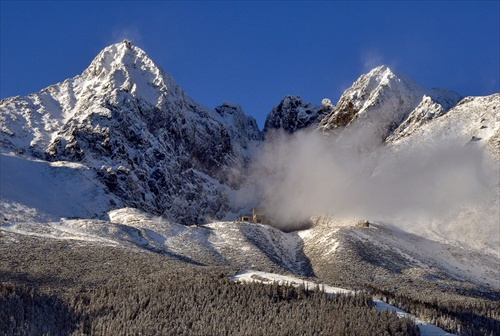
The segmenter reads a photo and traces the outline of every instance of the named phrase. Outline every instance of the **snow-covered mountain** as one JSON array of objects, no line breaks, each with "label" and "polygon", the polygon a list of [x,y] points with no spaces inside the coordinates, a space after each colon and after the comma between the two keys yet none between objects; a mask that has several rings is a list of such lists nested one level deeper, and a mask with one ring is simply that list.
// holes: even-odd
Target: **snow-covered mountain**
[{"label": "snow-covered mountain", "polygon": [[[138,47],[126,41],[106,47],[82,74],[25,97],[13,97],[0,101],[0,140],[2,144],[1,195],[0,209],[10,221],[52,221],[61,217],[108,218],[108,211],[126,207],[133,207],[178,224],[202,224],[215,219],[234,218],[241,211],[233,200],[243,197],[245,189],[238,191],[246,177],[246,170],[255,158],[253,154],[263,141],[263,135],[278,129],[290,134],[308,128],[343,136],[349,141],[363,139],[361,145],[371,147],[384,143],[385,155],[363,169],[363,176],[345,175],[343,181],[364,179],[369,185],[371,177],[400,174],[387,169],[388,161],[394,164],[416,153],[427,151],[451,139],[462,145],[487,148],[487,160],[499,160],[500,123],[498,110],[500,94],[483,97],[469,97],[462,100],[458,94],[444,89],[426,89],[403,74],[396,73],[386,66],[381,66],[360,77],[342,96],[335,107],[327,98],[318,106],[303,101],[300,97],[286,96],[268,115],[263,132],[259,131],[254,119],[246,115],[238,104],[224,103],[214,109],[206,108],[192,99]],[[433,218],[433,229],[418,233],[421,228],[416,218],[392,216],[381,218],[387,222],[430,239],[450,238],[492,252],[495,245],[494,237],[497,194],[489,192],[495,188],[488,176],[475,175],[489,194],[472,205],[466,204],[451,217]],[[449,223],[480,223],[482,230],[474,229],[474,235],[460,237],[459,230]],[[253,193],[247,195],[245,207],[260,202]],[[306,162],[315,159],[302,139],[299,144],[308,155]],[[371,191],[366,193],[374,208],[378,202]],[[358,202],[364,205],[366,195],[357,193]],[[356,167],[365,162],[349,158]],[[322,167],[330,178],[333,171],[327,167]],[[314,202],[314,193],[308,192],[309,202]],[[474,165],[481,166],[484,162],[478,157]],[[314,143],[323,158],[323,148]],[[270,162],[280,159],[271,153]],[[316,179],[323,179],[322,175],[314,173]],[[297,171],[305,179],[302,168]],[[329,160],[316,162],[320,166]]]},{"label": "snow-covered mountain", "polygon": [[[381,66],[360,77],[342,96],[335,107],[327,98],[318,106],[303,101],[300,97],[287,96],[269,113],[262,134],[253,118],[245,115],[240,106],[228,102],[211,110],[194,101],[160,68],[138,47],[126,41],[106,47],[82,74],[25,97],[13,97],[0,101],[0,139],[3,151],[18,154],[2,157],[5,162],[2,177],[5,185],[21,185],[30,179],[27,167],[43,161],[48,163],[35,165],[42,175],[48,170],[55,178],[46,180],[41,189],[60,189],[60,183],[54,182],[68,174],[55,167],[60,166],[72,173],[74,182],[65,185],[68,191],[78,184],[106,192],[93,192],[95,206],[89,207],[83,196],[75,206],[76,197],[57,197],[58,209],[95,209],[82,211],[51,211],[48,199],[40,210],[44,215],[82,217],[98,217],[113,209],[129,205],[183,224],[203,223],[215,218],[233,217],[240,211],[232,202],[234,193],[245,179],[245,169],[252,160],[254,151],[262,143],[263,135],[275,130],[292,133],[308,128],[348,135],[354,128],[357,146],[375,146],[381,142],[394,143],[415,133],[432,120],[455,120],[442,118],[461,98],[458,94],[444,89],[427,89],[403,75],[396,73],[386,66]],[[36,208],[45,202],[28,201],[10,188],[2,189],[2,198]],[[498,134],[494,116],[483,119],[494,124],[480,126],[481,133]],[[493,107],[496,97],[488,99]],[[483,137],[471,135],[473,141]],[[478,100],[476,106],[482,106],[483,100]],[[85,177],[76,178],[85,170]],[[259,204],[258,199],[247,203]]]},{"label": "snow-covered mountain", "polygon": [[161,69],[138,47],[125,41],[105,48],[82,74],[25,97],[15,97],[2,100],[0,104],[0,139],[3,149],[52,162],[61,161],[76,162],[92,170],[108,192],[116,196],[109,199],[108,210],[118,206],[115,197],[124,205],[133,206],[187,224],[206,222],[207,218],[221,218],[232,209],[228,198],[231,188],[238,184],[240,168],[245,165],[254,146],[262,137],[254,119],[245,115],[239,106],[226,104],[211,110],[195,102],[176,84],[172,77]]},{"label": "snow-covered mountain", "polygon": [[429,120],[442,115],[459,102],[462,98],[459,94],[445,89],[427,89],[406,76],[395,72],[386,66],[380,66],[363,75],[348,89],[344,92],[332,113],[322,119],[320,127],[326,131],[332,131],[350,125],[362,128],[364,133],[370,133],[368,146],[381,144],[392,132],[402,132],[410,123],[414,125],[417,121],[422,124]]},{"label": "snow-covered mountain", "polygon": [[[289,133],[298,132],[296,137],[285,136],[273,143],[263,157],[260,171],[273,173],[275,178],[267,179],[258,174],[265,199],[263,203],[290,217],[306,214],[349,213],[342,221],[332,216],[303,234],[305,254],[310,258],[315,274],[325,277],[336,274],[332,281],[345,271],[346,278],[363,270],[352,263],[372,263],[382,279],[386,270],[399,274],[404,270],[421,268],[410,281],[403,276],[402,281],[417,282],[429,277],[461,279],[465,273],[468,280],[497,288],[500,284],[496,281],[500,240],[499,229],[500,208],[498,170],[500,159],[500,94],[462,99],[457,93],[443,89],[426,89],[406,76],[394,72],[386,66],[381,66],[360,77],[342,96],[330,113],[322,118],[303,112],[312,105],[287,96],[268,116],[269,129],[282,129]],[[354,225],[362,217],[378,224],[382,231],[370,231],[369,238],[356,228],[345,227]],[[309,124],[293,122],[299,114],[315,116],[315,120]],[[353,257],[349,259],[334,251],[349,250]],[[299,132],[310,127],[320,132]],[[419,246],[428,246],[428,253],[422,253]],[[406,240],[397,243],[390,235]],[[313,133],[324,134],[325,141]],[[389,254],[396,249],[398,256]],[[398,266],[391,265],[391,257]],[[366,283],[374,280],[368,276]]]},{"label": "snow-covered mountain", "polygon": [[[286,96],[268,115],[263,132],[259,131],[254,119],[246,115],[238,104],[224,103],[214,109],[208,109],[193,100],[160,68],[138,47],[125,41],[105,48],[82,74],[25,97],[13,97],[0,101],[0,140],[2,147],[1,193],[3,210],[21,207],[37,213],[33,218],[55,219],[61,217],[106,218],[107,211],[128,206],[183,224],[207,223],[213,219],[234,218],[244,209],[260,203],[259,195],[241,188],[265,135],[276,130],[290,134],[305,129],[317,129],[327,134],[332,133],[343,141],[332,142],[331,147],[341,143],[348,151],[335,152],[335,159],[361,147],[375,148],[382,142],[391,154],[384,156],[402,158],[427,148],[431,149],[454,137],[459,143],[485,147],[494,160],[499,160],[499,94],[486,97],[469,97],[460,101],[459,94],[443,89],[426,89],[406,76],[395,72],[386,66],[381,66],[360,77],[341,97],[335,107],[327,98],[318,106],[303,101],[300,97]],[[489,213],[488,218],[494,218],[496,195],[459,213],[463,221],[475,221],[480,213]],[[385,169],[383,162],[365,167],[363,160],[349,158],[354,168],[363,170],[365,175],[378,174]],[[296,151],[297,162],[316,160],[307,143],[301,140],[299,145],[307,157]],[[433,231],[446,235],[442,222]],[[277,162],[278,158],[272,151],[268,161]],[[323,170],[332,177],[332,169],[325,166]],[[323,180],[322,174],[314,174],[316,179]],[[347,179],[359,180],[347,173]],[[323,166],[326,161],[322,160],[315,165]],[[259,181],[250,180],[251,184],[259,185]],[[298,173],[305,178],[300,167]],[[51,197],[42,197],[49,192]]]}]

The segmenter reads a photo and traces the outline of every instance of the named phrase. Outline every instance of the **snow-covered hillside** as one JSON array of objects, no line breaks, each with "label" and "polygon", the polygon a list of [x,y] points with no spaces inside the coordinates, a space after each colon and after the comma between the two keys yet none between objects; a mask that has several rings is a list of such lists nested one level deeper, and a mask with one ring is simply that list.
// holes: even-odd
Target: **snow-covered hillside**
[{"label": "snow-covered hillside", "polygon": [[0,231],[43,237],[49,239],[65,239],[116,245],[147,250],[171,256],[183,261],[199,264],[218,265],[228,265],[240,268],[251,268],[279,272],[290,272],[294,274],[311,275],[311,267],[302,251],[302,240],[297,233],[286,233],[266,225],[241,222],[215,222],[200,226],[186,226],[168,221],[163,218],[152,216],[138,209],[124,208],[110,211],[106,220],[60,218],[56,219],[33,215],[28,208],[9,208],[1,203],[3,215]]},{"label": "snow-covered hillside", "polygon": [[98,180],[93,171],[86,166],[78,163],[63,161],[50,162],[19,154],[0,153],[0,213],[10,221],[32,221],[36,222],[55,221],[62,217],[99,218],[112,206],[119,206],[121,202],[115,195],[106,192],[105,186]]},{"label": "snow-covered hillside", "polygon": [[[405,121],[405,125],[397,129],[387,140],[392,146],[403,148],[404,151],[405,146],[414,146],[417,144],[424,144],[428,146],[445,141],[456,140],[478,147],[484,146],[493,159],[500,159],[500,92],[489,96],[481,97],[467,97],[462,100],[447,113],[423,125],[418,120],[409,118]],[[426,116],[420,115],[425,119],[433,119]]]},{"label": "snow-covered hillside", "polygon": [[423,237],[417,234],[412,234],[387,223],[370,222],[370,226],[366,228],[356,226],[357,221],[350,218],[316,217],[314,227],[299,233],[304,242],[304,252],[311,261],[315,274],[319,276],[356,283],[368,283],[384,285],[388,279],[384,279],[389,273],[393,277],[398,277],[402,287],[408,286],[425,287],[432,283],[444,287],[460,286],[460,282],[467,281],[489,288],[500,289],[498,256],[494,254],[486,254],[479,250],[457,246],[451,242],[440,242]]},{"label": "snow-covered hillside", "polygon": [[356,222],[349,219],[319,217],[313,218],[314,226],[308,230],[286,233],[267,225],[242,222],[216,222],[200,226],[186,226],[170,222],[158,217],[154,217],[138,209],[126,208],[110,211],[106,220],[62,218],[55,220],[33,216],[28,209],[5,208],[0,231],[43,237],[49,239],[66,239],[146,250],[168,255],[190,263],[210,265],[226,265],[243,269],[252,269],[320,277],[324,281],[357,287],[369,283],[383,287],[394,282],[394,277],[398,278],[402,287],[445,287],[471,290],[476,285],[484,289],[500,290],[498,259],[495,255],[484,254],[477,250],[466,249],[442,242],[435,241],[388,226],[384,223],[371,223],[369,228],[355,227]]},{"label": "snow-covered hillside", "polygon": [[[421,293],[445,292],[472,293],[488,295],[500,288],[498,280],[498,260],[492,256],[487,258],[476,251],[461,249],[400,231],[387,229],[381,224],[371,222],[368,228],[354,227],[352,222],[331,218],[315,218],[315,226],[307,230],[291,233],[285,233],[266,225],[241,222],[216,222],[206,225],[189,227],[169,222],[132,208],[124,208],[109,212],[109,220],[61,218],[57,221],[38,222],[27,214],[23,223],[20,217],[9,219],[7,214],[0,226],[0,238],[18,241],[17,235],[27,235],[45,239],[70,240],[83,244],[123,248],[138,252],[148,250],[189,264],[228,266],[233,268],[247,270],[238,273],[233,279],[240,281],[255,281],[267,283],[274,281],[296,284],[306,283],[310,290],[317,286],[318,277],[322,281],[337,286],[319,285],[328,293],[351,293],[353,288],[363,288],[368,284],[377,288],[389,289],[393,288],[403,293],[414,291]],[[427,319],[416,319],[417,324],[424,335],[447,335],[444,331],[428,323]],[[405,312],[379,300],[373,300],[378,310],[396,310],[400,316],[409,316]],[[312,277],[298,279],[290,274]]]}]

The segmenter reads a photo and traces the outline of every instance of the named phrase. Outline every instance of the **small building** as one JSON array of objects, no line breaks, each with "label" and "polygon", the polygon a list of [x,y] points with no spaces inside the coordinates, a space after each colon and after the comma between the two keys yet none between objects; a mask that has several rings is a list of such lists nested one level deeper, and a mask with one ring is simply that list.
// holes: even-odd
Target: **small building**
[{"label": "small building", "polygon": [[243,215],[239,217],[238,217],[236,221],[239,222],[250,222],[254,219],[252,219],[252,215],[248,214],[244,215]]},{"label": "small building", "polygon": [[246,214],[241,216],[237,218],[236,222],[244,222],[255,223],[266,224],[267,222],[267,217],[263,211],[257,208],[253,208],[251,214]]},{"label": "small building", "polygon": [[358,221],[356,225],[356,227],[360,227],[367,228],[371,225],[370,224],[368,220],[361,220],[363,221]]},{"label": "small building", "polygon": [[264,212],[259,209],[255,208],[252,211],[253,224],[254,223],[258,223],[263,224],[267,223],[267,218]]}]

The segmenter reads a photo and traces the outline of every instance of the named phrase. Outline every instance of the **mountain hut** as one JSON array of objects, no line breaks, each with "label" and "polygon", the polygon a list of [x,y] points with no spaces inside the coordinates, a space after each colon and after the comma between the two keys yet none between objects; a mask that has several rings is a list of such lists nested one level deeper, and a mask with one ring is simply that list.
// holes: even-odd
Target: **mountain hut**
[{"label": "mountain hut", "polygon": [[247,214],[239,216],[236,221],[239,222],[244,222],[255,223],[266,224],[267,222],[267,217],[263,211],[259,209],[255,208],[252,209],[252,214]]}]

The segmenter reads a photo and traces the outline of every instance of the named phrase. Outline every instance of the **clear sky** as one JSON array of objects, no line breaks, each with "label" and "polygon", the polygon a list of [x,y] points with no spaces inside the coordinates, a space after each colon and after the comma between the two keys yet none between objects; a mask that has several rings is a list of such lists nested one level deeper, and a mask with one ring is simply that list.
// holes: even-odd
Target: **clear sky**
[{"label": "clear sky", "polygon": [[435,1],[388,2],[365,1],[237,2],[113,1],[83,2],[43,1],[27,2],[2,0],[0,18],[0,98],[18,95],[26,95],[81,73],[105,46],[128,38],[143,49],[184,88],[190,96],[205,106],[212,108],[226,101],[240,104],[246,113],[254,116],[262,128],[267,113],[286,95],[300,95],[304,100],[317,104],[325,97],[336,103],[342,94],[360,75],[381,64],[386,64],[398,71],[405,73],[426,87],[442,87],[454,90],[464,96],[500,93],[500,1]]}]

